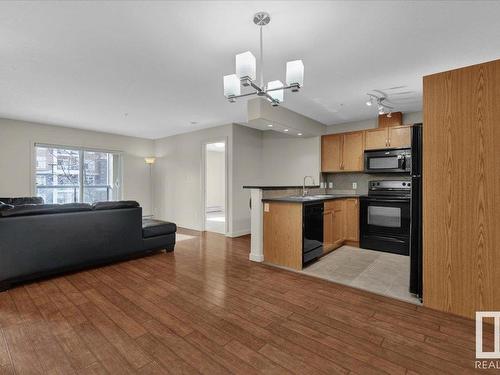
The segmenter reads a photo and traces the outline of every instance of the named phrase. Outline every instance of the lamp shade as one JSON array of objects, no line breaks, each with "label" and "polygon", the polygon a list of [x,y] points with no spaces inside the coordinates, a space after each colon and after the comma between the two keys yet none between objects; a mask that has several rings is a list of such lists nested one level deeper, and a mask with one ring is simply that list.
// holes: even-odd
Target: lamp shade
[{"label": "lamp shade", "polygon": [[156,159],[155,157],[147,157],[144,159],[146,164],[154,164]]},{"label": "lamp shade", "polygon": [[304,72],[304,66],[302,60],[291,61],[286,63],[286,81],[287,85],[292,85],[297,84],[301,87],[303,86]]},{"label": "lamp shade", "polygon": [[256,59],[254,55],[249,51],[236,55],[236,74],[240,79],[244,77],[248,77],[252,80],[256,80]]},{"label": "lamp shade", "polygon": [[241,91],[240,85],[240,81],[236,74],[231,74],[233,75],[227,75],[223,77],[224,85],[224,95],[227,97],[240,95]]},{"label": "lamp shade", "polygon": [[[284,99],[284,90],[275,90],[273,91],[269,91],[268,94],[274,99],[281,103]],[[282,87],[284,86],[282,82],[280,80],[276,80],[274,81],[270,81],[267,85],[267,89],[270,90]]]}]

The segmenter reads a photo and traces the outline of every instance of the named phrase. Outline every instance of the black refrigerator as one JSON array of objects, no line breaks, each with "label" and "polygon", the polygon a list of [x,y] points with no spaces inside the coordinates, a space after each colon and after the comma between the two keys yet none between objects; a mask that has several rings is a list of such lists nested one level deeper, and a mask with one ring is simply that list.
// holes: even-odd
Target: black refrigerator
[{"label": "black refrigerator", "polygon": [[422,270],[423,259],[422,242],[422,154],[423,150],[422,143],[422,123],[412,126],[412,141],[411,178],[411,216],[410,239],[410,292],[416,294],[421,300],[423,296],[422,289],[422,277],[423,279]]}]

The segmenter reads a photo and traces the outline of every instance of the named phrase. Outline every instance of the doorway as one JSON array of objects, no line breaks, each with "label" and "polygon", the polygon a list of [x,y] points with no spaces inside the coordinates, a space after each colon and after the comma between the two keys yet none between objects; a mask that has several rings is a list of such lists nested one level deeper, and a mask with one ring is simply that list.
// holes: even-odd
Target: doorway
[{"label": "doorway", "polygon": [[226,144],[225,140],[215,142],[205,143],[204,148],[205,172],[205,187],[204,206],[205,230],[211,232],[223,234],[227,234],[227,213],[226,196],[227,192],[226,185],[227,166],[226,159]]}]

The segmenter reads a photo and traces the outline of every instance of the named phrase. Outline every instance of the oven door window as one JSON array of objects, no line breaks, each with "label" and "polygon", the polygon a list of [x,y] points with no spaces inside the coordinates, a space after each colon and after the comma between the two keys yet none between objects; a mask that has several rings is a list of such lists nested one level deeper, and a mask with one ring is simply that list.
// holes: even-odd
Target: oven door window
[{"label": "oven door window", "polygon": [[368,225],[372,225],[381,227],[394,228],[401,228],[402,218],[401,208],[397,207],[378,206],[374,205],[370,205],[368,208],[368,212],[367,221]]},{"label": "oven door window", "polygon": [[373,170],[396,169],[400,167],[398,156],[390,156],[386,157],[370,157],[368,160],[368,169]]},{"label": "oven door window", "polygon": [[410,200],[378,200],[362,199],[360,207],[361,232],[365,235],[398,236],[408,236],[410,229]]}]

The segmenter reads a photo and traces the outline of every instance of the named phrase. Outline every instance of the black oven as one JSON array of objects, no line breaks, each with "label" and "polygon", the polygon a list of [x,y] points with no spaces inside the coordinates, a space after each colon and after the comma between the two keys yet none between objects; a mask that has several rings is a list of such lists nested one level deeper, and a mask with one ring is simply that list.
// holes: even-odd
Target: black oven
[{"label": "black oven", "polygon": [[393,149],[371,150],[364,151],[364,159],[365,173],[411,173],[411,148],[403,148],[401,149]]},{"label": "black oven", "polygon": [[404,255],[409,255],[410,243],[410,223],[411,219],[410,198],[411,181],[370,181],[369,195],[360,197],[360,248],[384,251]]}]

